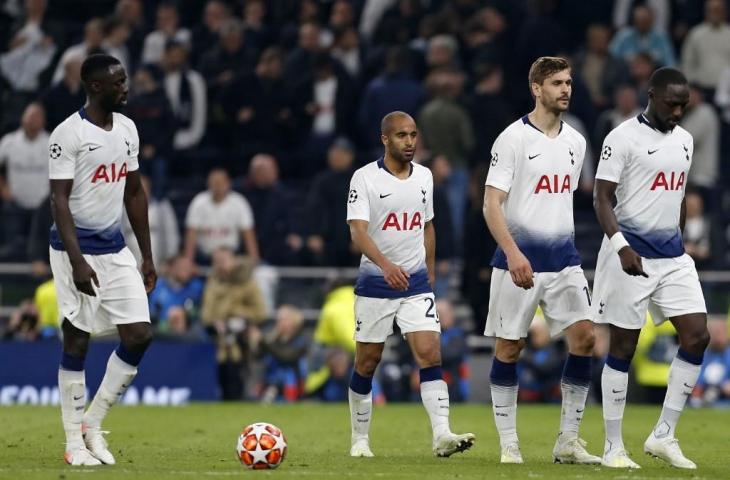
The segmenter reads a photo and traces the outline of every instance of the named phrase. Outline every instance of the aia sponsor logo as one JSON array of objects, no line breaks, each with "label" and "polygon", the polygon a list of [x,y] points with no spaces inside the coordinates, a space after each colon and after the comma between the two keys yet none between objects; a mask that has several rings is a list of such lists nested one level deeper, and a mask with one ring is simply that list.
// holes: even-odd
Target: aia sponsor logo
[{"label": "aia sponsor logo", "polygon": [[91,179],[91,183],[103,182],[104,183],[114,183],[123,180],[127,175],[127,165],[125,161],[118,169],[117,164],[113,163],[109,165],[99,165]]},{"label": "aia sponsor logo", "polygon": [[391,212],[388,215],[382,227],[383,232],[384,231],[391,229],[399,231],[406,230],[415,230],[423,228],[422,221],[422,217],[420,212],[416,212],[411,214],[404,212],[398,214]]},{"label": "aia sponsor logo", "polygon": [[539,180],[534,190],[534,194],[538,194],[542,192],[551,194],[556,193],[568,193],[572,192],[570,175],[561,176],[556,174],[554,175],[542,175]]},{"label": "aia sponsor logo", "polygon": [[660,172],[657,173],[650,190],[673,190],[671,191],[681,190],[685,183],[685,172]]}]

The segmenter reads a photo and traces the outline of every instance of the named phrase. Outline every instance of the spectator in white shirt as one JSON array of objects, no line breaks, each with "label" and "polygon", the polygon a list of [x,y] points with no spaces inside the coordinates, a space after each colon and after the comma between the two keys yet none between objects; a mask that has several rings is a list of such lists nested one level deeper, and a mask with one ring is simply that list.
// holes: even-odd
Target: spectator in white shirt
[{"label": "spectator in white shirt", "polygon": [[104,23],[102,19],[98,18],[93,18],[85,24],[83,41],[66,49],[58,63],[52,79],[52,84],[56,84],[62,80],[64,75],[66,63],[73,58],[83,60],[91,53],[102,49],[102,44],[104,40]]},{"label": "spectator in white shirt", "polygon": [[694,148],[691,167],[688,176],[688,183],[704,190],[711,189],[715,186],[718,176],[720,152],[720,121],[714,108],[704,101],[702,88],[693,83],[690,88],[690,96],[686,111],[680,124],[693,136]]},{"label": "spectator in white shirt", "polygon": [[730,65],[730,26],[726,21],[726,6],[724,0],[708,0],[705,5],[705,21],[699,25],[695,26],[689,33],[683,45],[682,52],[682,69],[690,82],[700,85],[703,89],[714,90],[717,86],[722,71]]},{"label": "spectator in white shirt", "polygon": [[5,173],[0,175],[0,197],[2,201],[2,228],[4,239],[3,256],[24,256],[25,245],[33,213],[47,197],[49,192],[48,173],[48,133],[44,130],[45,122],[45,115],[42,105],[33,102],[24,111],[19,129],[4,136],[0,141],[0,168],[4,168]]},{"label": "spectator in white shirt", "polygon": [[141,63],[159,63],[162,59],[166,49],[168,42],[173,40],[184,44],[190,47],[192,35],[188,29],[179,27],[179,14],[177,8],[174,4],[166,2],[159,5],[157,11],[157,29],[146,36],[143,47]]},{"label": "spectator in white shirt", "polygon": [[242,239],[245,252],[255,263],[259,261],[259,251],[254,228],[254,217],[248,201],[240,194],[231,190],[231,181],[227,172],[222,169],[213,169],[208,176],[208,190],[197,194],[191,203],[186,216],[185,255],[192,259],[196,258],[202,263],[209,263],[213,252],[222,247],[236,251],[240,249]]}]

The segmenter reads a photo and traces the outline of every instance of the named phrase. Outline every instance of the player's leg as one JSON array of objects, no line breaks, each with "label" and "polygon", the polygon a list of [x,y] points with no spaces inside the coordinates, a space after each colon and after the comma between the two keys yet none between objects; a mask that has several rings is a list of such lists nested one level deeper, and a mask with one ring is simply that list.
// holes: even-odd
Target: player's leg
[{"label": "player's leg", "polygon": [[[419,369],[421,399],[431,422],[433,447],[434,454],[438,456],[447,457],[455,453],[466,450],[473,445],[475,438],[472,433],[456,434],[451,432],[449,424],[449,394],[447,385],[444,380],[441,366],[440,333],[436,331],[412,331],[405,335]],[[433,300],[430,296],[426,298]]]},{"label": "player's leg", "polygon": [[63,341],[63,349],[58,378],[62,419],[66,437],[66,446],[64,458],[70,465],[97,465],[101,463],[86,449],[82,435],[83,412],[86,404],[86,392],[84,362],[89,342],[89,333],[79,329],[64,318],[62,323]]},{"label": "player's leg", "polygon": [[125,392],[137,374],[137,368],[154,335],[149,321],[128,324],[121,324],[117,326],[121,341],[119,346],[109,357],[105,374],[93,400],[83,417],[84,429],[84,439],[88,448],[105,464],[114,464],[115,460],[108,448],[101,429],[102,423],[111,408]]},{"label": "player's leg", "polygon": [[356,342],[355,364],[349,386],[348,397],[351,419],[351,456],[362,457],[370,457],[374,456],[369,446],[369,429],[372,416],[372,382],[375,371],[381,359],[384,343],[370,343]]},{"label": "player's leg", "polygon": [[647,439],[644,446],[646,452],[665,460],[675,467],[693,469],[697,468],[696,464],[685,457],[678,445],[675,434],[676,427],[684,407],[696,384],[700,372],[704,352],[709,342],[709,335],[706,325],[706,313],[694,313],[675,317],[670,319],[677,330],[679,336],[680,348],[670,367],[666,396],[660,416],[652,432]]}]

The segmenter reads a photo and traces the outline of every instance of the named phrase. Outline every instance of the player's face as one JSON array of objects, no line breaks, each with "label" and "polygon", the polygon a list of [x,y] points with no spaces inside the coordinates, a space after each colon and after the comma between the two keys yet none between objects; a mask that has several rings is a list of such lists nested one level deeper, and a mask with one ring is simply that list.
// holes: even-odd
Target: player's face
[{"label": "player's face", "polygon": [[381,135],[382,140],[389,157],[400,162],[405,163],[412,161],[416,150],[418,131],[415,123],[412,118],[408,117],[394,119],[390,134],[388,135]]},{"label": "player's face", "polygon": [[556,113],[561,113],[568,110],[570,100],[572,92],[572,79],[570,74],[570,70],[566,69],[555,73],[546,78],[541,85],[537,87],[536,97],[539,102],[549,111]]},{"label": "player's face", "polygon": [[105,110],[110,111],[119,112],[126,105],[128,93],[127,76],[125,70],[120,64],[110,66],[108,71],[99,76],[99,96],[101,105]]},{"label": "player's face", "polygon": [[677,126],[683,115],[689,100],[689,88],[687,84],[671,84],[662,90],[649,90],[650,103],[653,107],[654,113],[654,117],[657,122],[660,129],[665,131],[670,130]]}]

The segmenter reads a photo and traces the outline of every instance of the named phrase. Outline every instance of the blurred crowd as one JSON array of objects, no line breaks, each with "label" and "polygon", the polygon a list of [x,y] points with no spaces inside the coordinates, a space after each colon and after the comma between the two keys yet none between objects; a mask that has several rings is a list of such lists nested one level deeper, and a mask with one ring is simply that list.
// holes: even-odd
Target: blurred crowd
[{"label": "blurred crowd", "polygon": [[[491,256],[495,246],[482,217],[483,187],[494,139],[505,127],[533,108],[526,80],[530,63],[540,55],[564,55],[572,64],[573,95],[567,121],[589,141],[575,212],[577,244],[587,268],[593,267],[602,235],[591,206],[594,166],[604,137],[612,128],[644,109],[649,76],[658,66],[678,66],[691,82],[691,100],[682,124],[695,138],[694,158],[688,181],[685,247],[702,270],[729,267],[730,195],[724,184],[730,171],[730,29],[727,0],[177,0],[0,0],[0,259],[5,262],[31,262],[40,283],[48,278],[48,227],[52,222],[48,198],[48,133],[85,103],[78,71],[89,53],[106,52],[118,58],[128,71],[130,94],[125,113],[135,121],[140,135],[140,166],[150,201],[149,210],[154,259],[162,278],[149,303],[159,333],[190,339],[212,337],[218,344],[221,383],[228,398],[254,394],[273,399],[330,391],[340,395],[352,363],[351,331],[344,307],[323,331],[329,301],[350,301],[345,290],[330,291],[313,336],[303,334],[301,311],[278,300],[271,266],[356,266],[358,261],[344,218],[350,177],[356,168],[381,156],[380,119],[391,110],[404,110],[416,118],[421,134],[417,160],[433,170],[436,237],[437,297],[469,307],[468,321],[444,332],[444,353],[453,349],[452,398],[469,395],[465,335],[482,332],[488,301]],[[24,302],[5,327],[6,337],[30,338],[56,335],[48,299],[52,285],[45,281],[32,301]],[[522,377],[533,397],[549,401],[552,387],[542,382],[566,352],[536,331]],[[378,387],[384,398],[408,398],[412,393],[410,374],[397,344]],[[243,365],[257,365],[257,386],[244,385]],[[708,396],[726,393],[727,386],[705,388]],[[138,252],[128,224],[125,236],[132,250]],[[334,351],[320,338],[336,336]]]}]

